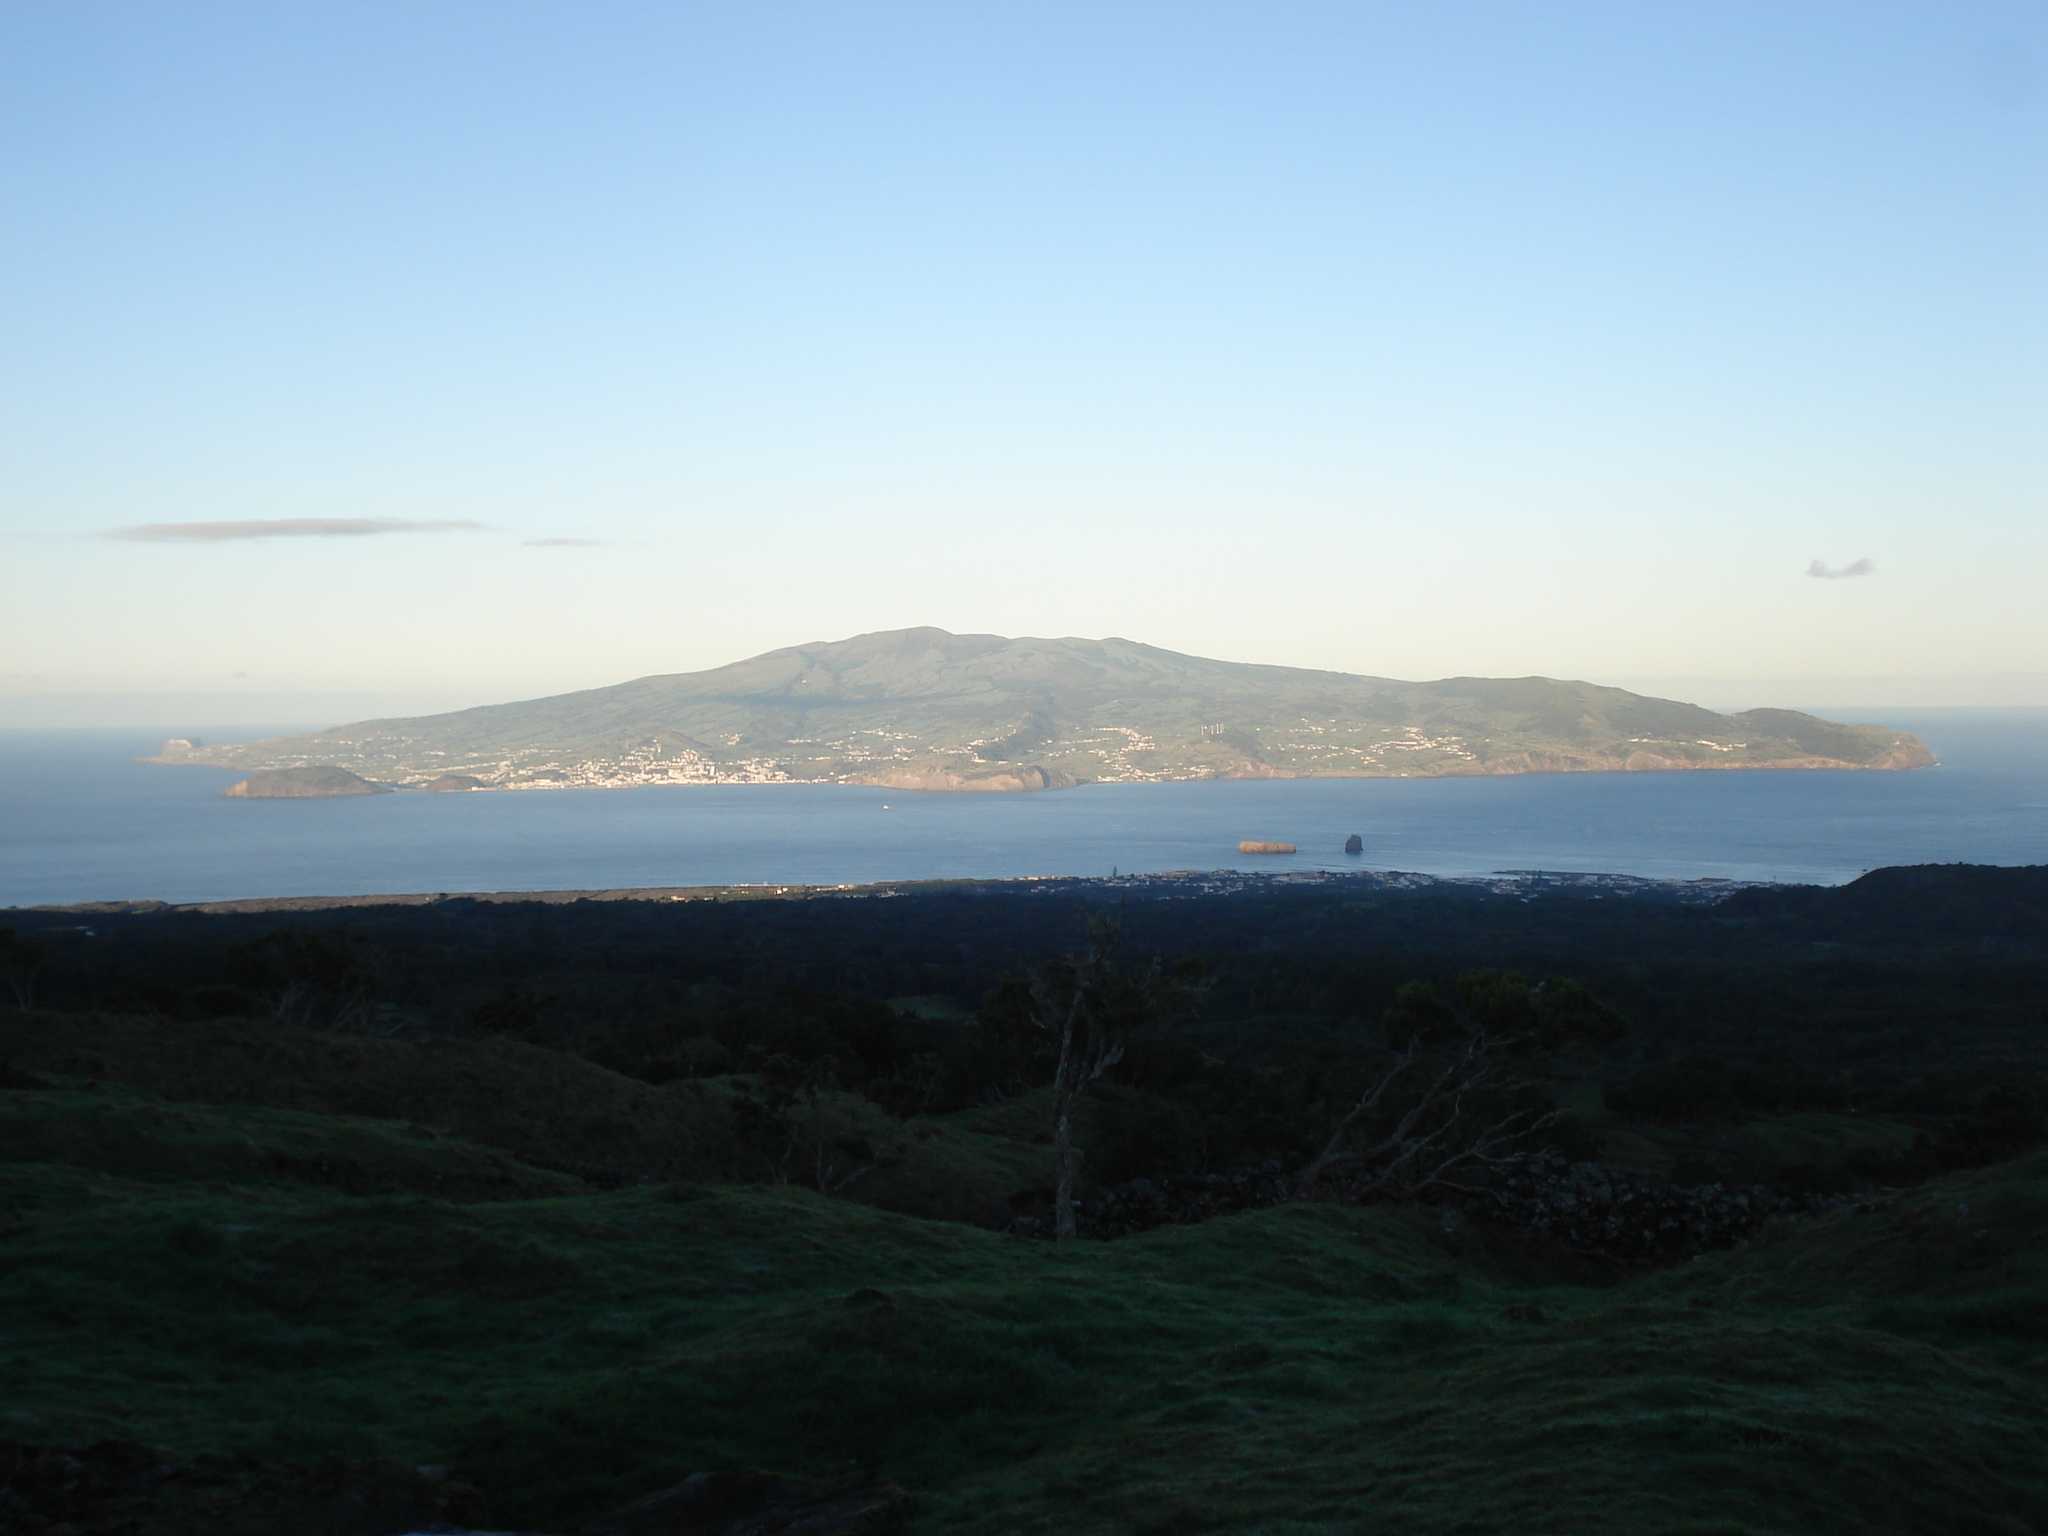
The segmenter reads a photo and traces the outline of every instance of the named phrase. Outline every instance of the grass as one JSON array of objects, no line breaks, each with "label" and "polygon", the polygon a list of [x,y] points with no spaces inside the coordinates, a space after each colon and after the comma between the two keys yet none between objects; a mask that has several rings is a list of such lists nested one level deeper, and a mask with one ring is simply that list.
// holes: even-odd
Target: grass
[{"label": "grass", "polygon": [[[52,1075],[81,1091],[114,1079],[109,1099],[71,1109],[139,1130],[154,1112],[196,1127],[203,1107],[257,1114],[258,1119],[215,1119],[227,1140],[252,1133],[263,1109],[278,1111],[277,1135],[292,1114],[335,1123],[351,1118],[361,1135],[396,1120],[400,1136],[434,1136],[535,1158],[615,1169],[639,1177],[714,1180],[762,1176],[766,1164],[735,1145],[728,1116],[728,1088],[722,1081],[684,1081],[657,1088],[573,1056],[505,1040],[373,1040],[240,1019],[182,1023],[111,1015],[54,1015],[0,1009],[0,1061]],[[968,1220],[1007,1214],[1004,1199],[1013,1191],[1052,1183],[1053,1157],[1003,1120],[984,1125],[980,1111],[931,1121],[883,1167],[849,1188],[850,1198],[913,1214]],[[372,1156],[352,1192],[405,1188],[457,1199],[488,1197],[424,1185],[387,1157]],[[169,1146],[109,1145],[96,1162],[73,1141],[56,1159],[115,1170],[161,1164]],[[36,1130],[17,1112],[0,1129],[0,1157],[34,1161]],[[851,1119],[879,1144],[890,1130],[873,1106],[848,1098]],[[1039,1094],[1022,1113],[1041,1138],[1049,1115]],[[521,1192],[542,1195],[550,1186],[530,1176]],[[123,1087],[143,1096],[114,1109]],[[149,1095],[165,1101],[158,1112],[143,1107]],[[344,1160],[366,1161],[355,1147]]]},{"label": "grass", "polygon": [[539,1198],[577,1193],[584,1186],[576,1179],[528,1166],[502,1150],[481,1147],[418,1124],[243,1106],[180,1105],[134,1089],[69,1084],[52,1091],[13,1094],[0,1121],[0,1163],[52,1164],[169,1184],[310,1185],[354,1195],[418,1193],[453,1202]]},{"label": "grass", "polygon": [[1914,1127],[1888,1117],[1806,1111],[1725,1122],[1652,1126],[1633,1125],[1601,1112],[1585,1115],[1586,1121],[1602,1139],[1604,1159],[1669,1177],[1681,1156],[1729,1161],[1736,1168],[1758,1169],[1840,1164],[1852,1151],[1897,1152],[1909,1147],[1916,1133]]},{"label": "grass", "polygon": [[[1203,1531],[2029,1531],[2048,1519],[2048,1393],[2041,1378],[2044,1161],[2039,1159],[1932,1187],[1884,1212],[1842,1213],[1751,1247],[1602,1291],[1530,1283],[1461,1222],[1428,1215],[1303,1205],[1065,1250],[782,1190],[682,1186],[464,1205],[410,1194],[350,1196],[304,1185],[147,1182],[64,1165],[13,1163],[0,1170],[0,1207],[9,1213],[0,1301],[7,1435],[66,1443],[117,1434],[179,1449],[300,1458],[331,1453],[452,1464],[484,1489],[500,1522],[560,1530],[701,1467],[760,1466],[804,1475],[873,1464],[917,1494],[919,1530]],[[1957,1246],[1949,1207],[1963,1204],[1996,1236]]]},{"label": "grass", "polygon": [[[702,1468],[755,1467],[813,1478],[873,1466],[914,1495],[913,1532],[1248,1533],[1329,1536],[1350,1532],[2020,1533],[2048,1524],[2048,1154],[1942,1180],[1872,1208],[1767,1228],[1745,1248],[1604,1286],[1570,1283],[1581,1267],[1443,1212],[1297,1205],[1065,1249],[797,1190],[704,1183],[721,1118],[712,1090],[657,1090],[520,1047],[415,1047],[261,1030],[269,1064],[238,1065],[234,1028],[90,1023],[57,1031],[16,1015],[0,1053],[64,1082],[0,1098],[0,1435],[46,1444],[128,1437],[173,1451],[307,1462],[334,1455],[451,1466],[483,1491],[498,1526],[563,1531]],[[1038,1181],[1032,1105],[953,1116],[868,1195],[916,1211]],[[516,1161],[522,1138],[575,1155],[616,1142],[667,1158],[674,1180],[607,1193]],[[1827,1124],[1785,1134],[1863,1134]]]},{"label": "grass", "polygon": [[259,1105],[320,1115],[371,1116],[429,1125],[477,1143],[519,1153],[677,1177],[721,1177],[731,1154],[722,1098],[696,1083],[658,1089],[572,1056],[506,1040],[438,1040],[425,1043],[334,1034],[243,1019],[182,1023],[99,1014],[58,1015],[0,1010],[0,1059],[34,1071],[87,1080],[113,1079],[179,1102]]}]

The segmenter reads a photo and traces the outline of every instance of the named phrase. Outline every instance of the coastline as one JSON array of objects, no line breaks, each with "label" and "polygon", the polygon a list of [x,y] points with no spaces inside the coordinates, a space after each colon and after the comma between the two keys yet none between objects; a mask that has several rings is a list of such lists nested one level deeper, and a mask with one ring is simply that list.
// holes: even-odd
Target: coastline
[{"label": "coastline", "polygon": [[1686,879],[1592,872],[1511,870],[1483,876],[1436,876],[1410,871],[1378,870],[1338,871],[1315,870],[1245,871],[1221,869],[1108,876],[1027,876],[999,879],[938,879],[830,885],[763,884],[253,897],[182,903],[141,900],[8,907],[3,912],[90,916],[96,913],[175,912],[205,914],[324,911],[387,906],[431,906],[454,902],[569,904],[619,902],[681,903],[703,901],[860,899],[947,892],[965,894],[1022,889],[1035,894],[1116,894],[1162,899],[1320,887],[1352,888],[1364,892],[1412,892],[1440,889],[1516,897],[1573,892],[1592,897],[1618,896],[1649,897],[1692,904],[1715,902],[1739,890],[1781,888],[1791,882],[1705,877]]},{"label": "coastline", "polygon": [[[812,778],[735,776],[639,777],[574,781],[534,779],[505,783],[480,782],[455,793],[563,792],[647,788],[750,788],[816,786],[879,789],[922,795],[981,794],[1035,794],[1066,789],[1150,784],[1304,780],[1385,781],[1695,772],[1908,772],[1941,765],[1936,755],[1918,743],[1871,764],[1817,756],[1754,762],[1685,760],[1638,752],[1625,759],[1574,759],[1556,762],[1531,762],[1526,754],[1483,765],[1454,764],[1431,770],[1338,769],[1295,771],[1262,765],[1258,771],[1206,772],[1177,775],[1083,778],[1033,765],[1021,772],[964,778],[942,769],[881,775],[841,775]],[[254,774],[279,770],[222,762],[186,760],[155,755],[133,759],[146,766],[195,767]],[[379,792],[438,793],[429,783],[364,776]],[[315,793],[272,798],[316,799],[338,796]]]},{"label": "coastline", "polygon": [[602,892],[1108,874],[1113,867],[1157,871],[1236,866],[1239,841],[1269,837],[1313,850],[1276,867],[1357,869],[1338,853],[1348,833],[1362,833],[1368,866],[1460,878],[1533,868],[1841,884],[1878,865],[1953,861],[2037,863],[2048,857],[2048,809],[2038,805],[2041,765],[2048,762],[2048,713],[1987,721],[1937,716],[1895,722],[1920,732],[1940,756],[1940,773],[1787,771],[1778,773],[1586,772],[1092,784],[1075,794],[955,794],[824,784],[742,785],[648,785],[626,794],[458,795],[446,806],[417,793],[336,798],[316,808],[219,798],[234,772],[160,773],[133,760],[164,741],[158,731],[5,733],[0,764],[11,790],[0,809],[0,907],[149,899],[181,904],[238,899],[486,892]]}]

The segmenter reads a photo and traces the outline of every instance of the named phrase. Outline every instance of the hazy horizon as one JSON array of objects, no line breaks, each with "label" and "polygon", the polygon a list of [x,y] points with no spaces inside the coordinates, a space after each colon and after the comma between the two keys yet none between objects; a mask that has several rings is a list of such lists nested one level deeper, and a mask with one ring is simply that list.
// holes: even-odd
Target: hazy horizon
[{"label": "hazy horizon", "polygon": [[8,208],[0,258],[0,720],[299,705],[434,699],[444,709],[715,667],[788,644],[921,624],[1015,635],[1123,635],[1194,655],[1421,679],[1458,675],[1579,677],[1720,707],[2048,703],[2048,451],[2048,12],[2033,4],[1072,5],[167,7],[24,2],[0,14],[0,167]]}]

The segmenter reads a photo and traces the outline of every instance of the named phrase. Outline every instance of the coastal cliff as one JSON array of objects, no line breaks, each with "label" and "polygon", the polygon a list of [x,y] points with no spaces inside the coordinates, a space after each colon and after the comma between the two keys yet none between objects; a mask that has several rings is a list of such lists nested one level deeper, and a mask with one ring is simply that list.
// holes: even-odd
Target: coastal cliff
[{"label": "coastal cliff", "polygon": [[928,792],[1024,792],[1073,787],[1079,782],[1069,775],[1033,764],[1015,768],[965,775],[948,768],[932,767],[917,771],[900,771],[850,777],[847,782],[876,787]]},{"label": "coastal cliff", "polygon": [[390,793],[390,788],[369,782],[356,774],[331,764],[260,772],[223,790],[222,797],[252,799],[346,797]]}]

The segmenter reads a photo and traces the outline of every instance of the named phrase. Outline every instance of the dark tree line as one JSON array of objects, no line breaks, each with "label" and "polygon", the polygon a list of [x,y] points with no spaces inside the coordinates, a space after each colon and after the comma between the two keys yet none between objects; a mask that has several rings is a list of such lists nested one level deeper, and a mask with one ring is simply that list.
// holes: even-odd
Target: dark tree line
[{"label": "dark tree line", "polygon": [[[1655,1128],[1809,1109],[1918,1114],[1981,1127],[1956,1137],[2006,1146],[2014,1117],[1988,1089],[2031,1092],[2048,1063],[2048,871],[1885,870],[1836,891],[1749,892],[1715,906],[1547,895],[1523,903],[1467,891],[1285,890],[1189,900],[1128,899],[1108,952],[1086,935],[1102,906],[1085,891],[915,891],[893,899],[546,905],[468,901],[351,910],[344,919],[174,912],[14,913],[0,956],[12,1002],[194,1019],[235,1015],[360,1033],[503,1036],[576,1053],[648,1082],[744,1077],[768,1114],[750,1133],[763,1176],[853,1181],[892,1145],[892,1125],[1050,1087],[1064,1110],[1072,1176],[1098,1183],[1278,1160],[1331,1188],[1398,1193],[1452,1148],[1469,1170],[1536,1137],[1573,1157],[1590,1152],[1587,1129],[1545,1107],[1543,1080],[1555,1055],[1530,1021],[1578,986],[1630,1020],[1625,1038],[1589,1025],[1566,1043],[1617,1119]],[[827,1127],[826,1106],[871,1105],[854,1129]],[[1921,1161],[1967,1155],[1931,1130]]]}]

